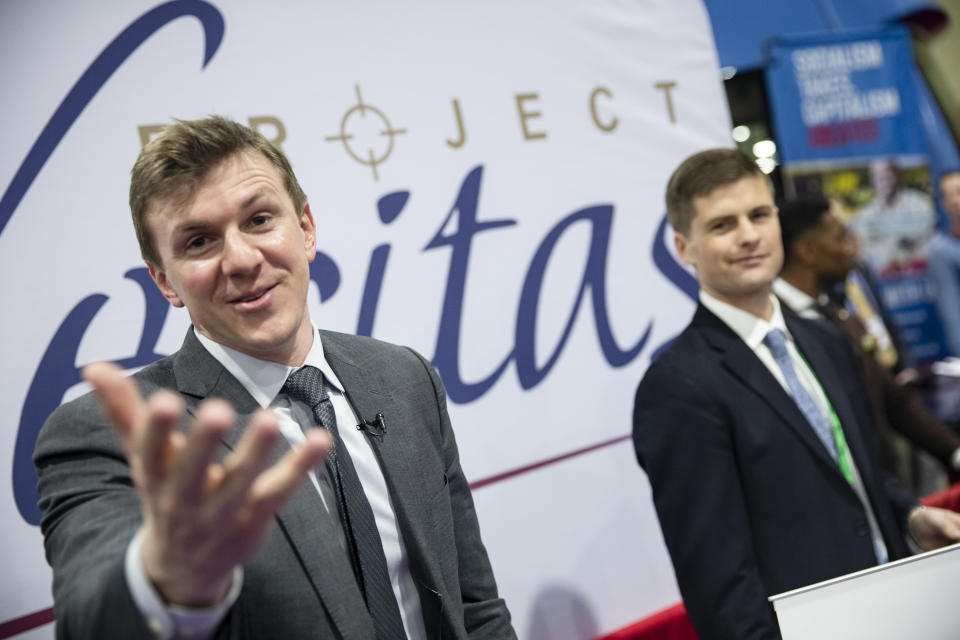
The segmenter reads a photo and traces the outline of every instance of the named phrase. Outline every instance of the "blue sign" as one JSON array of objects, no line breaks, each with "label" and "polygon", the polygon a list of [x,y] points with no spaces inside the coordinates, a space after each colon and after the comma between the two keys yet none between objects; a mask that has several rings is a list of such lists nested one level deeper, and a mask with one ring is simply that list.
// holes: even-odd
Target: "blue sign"
[{"label": "blue sign", "polygon": [[766,75],[785,186],[788,194],[819,192],[842,203],[847,225],[859,236],[863,259],[877,279],[881,297],[917,363],[929,363],[947,354],[927,277],[928,244],[936,228],[936,211],[930,192],[929,152],[920,117],[909,33],[903,26],[879,29],[805,35],[774,40],[769,43],[770,60]]},{"label": "blue sign", "polygon": [[905,27],[894,27],[878,30],[820,34],[777,39],[770,42],[771,61],[767,68],[766,76],[782,162],[789,163],[841,158],[878,156],[891,153],[904,154],[926,153],[911,73],[913,63],[909,33]]}]

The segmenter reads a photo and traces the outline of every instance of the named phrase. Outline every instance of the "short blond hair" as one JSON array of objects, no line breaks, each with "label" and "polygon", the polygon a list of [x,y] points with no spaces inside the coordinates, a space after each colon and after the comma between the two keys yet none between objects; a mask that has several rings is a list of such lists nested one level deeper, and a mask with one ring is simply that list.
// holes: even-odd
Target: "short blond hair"
[{"label": "short blond hair", "polygon": [[243,151],[256,151],[262,153],[278,171],[298,213],[302,212],[307,199],[285,154],[257,131],[231,120],[218,116],[211,116],[204,119],[185,121],[180,120],[168,127],[157,137],[144,146],[132,169],[129,199],[133,223],[143,259],[150,264],[163,266],[147,222],[150,207],[154,201],[178,197],[187,202],[209,172],[228,158]]}]

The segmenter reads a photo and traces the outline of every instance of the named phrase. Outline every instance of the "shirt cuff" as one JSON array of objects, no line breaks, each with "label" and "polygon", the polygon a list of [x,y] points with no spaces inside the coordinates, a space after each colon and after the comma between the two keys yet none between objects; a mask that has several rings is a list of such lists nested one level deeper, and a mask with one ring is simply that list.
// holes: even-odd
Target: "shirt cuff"
[{"label": "shirt cuff", "polygon": [[165,604],[145,574],[140,553],[144,533],[142,527],[132,539],[125,554],[125,577],[133,599],[154,637],[160,640],[185,639],[203,639],[209,637],[238,598],[242,588],[243,578],[243,569],[239,565],[234,570],[230,589],[221,603],[209,608],[190,608]]}]

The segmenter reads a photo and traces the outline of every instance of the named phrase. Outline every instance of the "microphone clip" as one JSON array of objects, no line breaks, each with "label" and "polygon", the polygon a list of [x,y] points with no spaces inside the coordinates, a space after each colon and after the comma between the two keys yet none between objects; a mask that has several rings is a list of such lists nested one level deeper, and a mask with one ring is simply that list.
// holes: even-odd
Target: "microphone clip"
[{"label": "microphone clip", "polygon": [[379,411],[372,420],[362,420],[360,424],[357,425],[357,429],[364,432],[373,437],[381,441],[386,431],[386,426],[383,414]]}]

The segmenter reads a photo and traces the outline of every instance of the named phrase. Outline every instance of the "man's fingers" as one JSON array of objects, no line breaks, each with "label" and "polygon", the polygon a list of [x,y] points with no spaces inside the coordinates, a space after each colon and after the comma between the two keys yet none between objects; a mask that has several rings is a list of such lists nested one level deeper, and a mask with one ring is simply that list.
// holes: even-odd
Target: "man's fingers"
[{"label": "man's fingers", "polygon": [[302,446],[289,452],[271,468],[263,472],[256,480],[251,489],[252,504],[255,510],[255,518],[269,518],[293,494],[306,476],[308,471],[320,465],[333,447],[333,439],[327,431],[320,429],[312,429],[306,432],[306,441]]},{"label": "man's fingers", "polygon": [[941,533],[948,538],[953,541],[960,539],[960,514],[947,510],[938,509],[942,515],[942,519],[940,529]]},{"label": "man's fingers", "polygon": [[240,504],[247,495],[253,483],[266,465],[280,435],[276,416],[273,412],[261,409],[255,413],[242,439],[236,449],[223,463],[224,471],[223,481],[217,492],[215,509],[221,512]]},{"label": "man's fingers", "polygon": [[146,483],[145,489],[149,489],[167,477],[171,463],[179,447],[175,447],[173,441],[174,431],[183,413],[183,401],[173,393],[163,390],[152,395],[147,404],[147,418],[144,426],[136,430],[133,440],[144,476],[141,480]]},{"label": "man's fingers", "polygon": [[118,430],[125,444],[129,448],[134,428],[145,417],[146,407],[133,381],[124,375],[123,369],[104,361],[87,365],[83,370],[83,376],[93,387],[109,419]]},{"label": "man's fingers", "polygon": [[235,417],[233,410],[227,402],[219,399],[210,399],[201,404],[182,451],[178,455],[171,471],[171,489],[178,502],[195,503],[204,497],[207,487],[208,469],[224,435],[233,425]]}]

